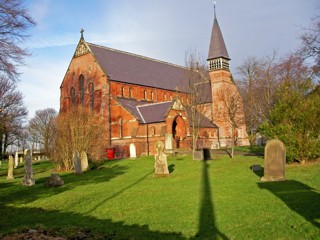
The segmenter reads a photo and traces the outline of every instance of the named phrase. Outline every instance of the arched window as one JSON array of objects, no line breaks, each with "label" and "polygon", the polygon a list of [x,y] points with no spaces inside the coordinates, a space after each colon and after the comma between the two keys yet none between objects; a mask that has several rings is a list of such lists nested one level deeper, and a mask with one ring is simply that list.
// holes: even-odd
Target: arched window
[{"label": "arched window", "polygon": [[93,111],[94,107],[94,83],[92,82],[90,82],[88,87],[89,91],[90,101],[90,106]]},{"label": "arched window", "polygon": [[167,96],[165,92],[164,97],[164,101],[167,101]]},{"label": "arched window", "polygon": [[133,98],[133,89],[131,87],[129,90],[129,97],[132,98]]},{"label": "arched window", "polygon": [[154,100],[154,93],[155,92],[151,91],[151,100]]},{"label": "arched window", "polygon": [[121,87],[121,95],[123,98],[124,94],[124,87]]},{"label": "arched window", "polygon": [[151,127],[150,132],[151,136],[155,136],[156,132],[156,131],[155,127]]},{"label": "arched window", "polygon": [[119,138],[122,138],[122,118],[120,117],[118,118],[119,126]]},{"label": "arched window", "polygon": [[76,92],[74,87],[72,87],[70,91],[72,105],[75,105],[76,103]]},{"label": "arched window", "polygon": [[81,74],[79,78],[79,86],[80,98],[80,102],[83,106],[84,104],[84,76]]},{"label": "arched window", "polygon": [[144,98],[146,101],[147,97],[147,92],[148,91],[144,90]]}]

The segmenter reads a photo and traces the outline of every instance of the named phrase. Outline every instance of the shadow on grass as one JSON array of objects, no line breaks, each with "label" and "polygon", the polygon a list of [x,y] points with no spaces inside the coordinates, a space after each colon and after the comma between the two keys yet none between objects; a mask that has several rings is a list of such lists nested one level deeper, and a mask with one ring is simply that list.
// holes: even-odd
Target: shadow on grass
[{"label": "shadow on grass", "polygon": [[175,172],[174,171],[175,164],[174,166],[174,164],[170,164],[168,167],[169,173]]},{"label": "shadow on grass", "polygon": [[251,167],[250,165],[250,170],[256,175],[260,178],[262,178],[264,175],[264,167],[263,167],[259,165],[252,165]]},{"label": "shadow on grass", "polygon": [[215,218],[214,207],[212,199],[212,195],[211,191],[209,173],[208,168],[209,170],[209,165],[207,161],[203,161],[202,179],[201,198],[201,203],[199,215],[199,229],[196,235],[193,239],[208,239],[212,240],[221,239],[228,240],[227,236],[221,232],[219,230],[216,225]]},{"label": "shadow on grass", "polygon": [[93,211],[94,211],[108,201],[123,193],[124,192],[129,189],[136,185],[146,178],[151,175],[154,171],[151,172],[145,175],[144,176],[133,183],[122,189],[116,193],[109,197],[101,201],[95,206],[93,208],[86,212],[86,214],[91,213]]},{"label": "shadow on grass", "polygon": [[320,229],[320,223],[315,220],[320,218],[320,194],[316,192],[316,190],[300,182],[293,180],[287,180],[289,181],[277,182],[259,182],[258,184],[259,188],[268,190],[269,191],[276,196],[286,204],[289,208],[297,213],[301,216],[307,221]]},{"label": "shadow on grass", "polygon": [[[37,224],[41,223],[42,227],[47,228],[54,229],[57,231],[66,233],[71,226],[83,229],[89,229],[90,233],[96,237],[93,239],[142,239],[140,240],[147,239],[185,239],[181,233],[153,231],[149,229],[149,225],[127,225],[123,222],[114,222],[109,219],[98,219],[91,216],[87,216],[77,213],[71,213],[56,211],[49,211],[37,208],[17,208],[0,205],[1,211],[0,225],[2,226],[2,231],[10,232],[16,230],[17,226],[21,228],[34,228]],[[15,219],[15,221],[8,221],[8,219]]]},{"label": "shadow on grass", "polygon": [[35,178],[36,185],[29,187],[23,186],[16,182],[22,180],[22,176],[20,179],[19,177],[9,183],[1,183],[0,184],[6,184],[5,187],[11,187],[11,190],[3,191],[0,192],[0,204],[4,204],[8,203],[13,202],[20,204],[25,204],[33,201],[39,198],[43,198],[48,197],[61,193],[65,191],[69,191],[78,186],[83,186],[83,185],[109,181],[119,175],[121,175],[128,171],[128,167],[116,165],[110,167],[106,166],[99,169],[92,171],[85,172],[84,174],[78,175],[73,174],[75,173],[62,174],[60,175],[65,184],[60,187],[47,188],[43,185],[49,176],[41,178]]}]

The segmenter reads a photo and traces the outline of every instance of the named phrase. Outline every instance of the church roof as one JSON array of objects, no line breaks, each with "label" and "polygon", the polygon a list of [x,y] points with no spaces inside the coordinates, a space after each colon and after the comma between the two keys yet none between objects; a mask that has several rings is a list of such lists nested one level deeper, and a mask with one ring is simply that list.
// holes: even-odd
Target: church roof
[{"label": "church roof", "polygon": [[221,30],[219,26],[218,21],[215,13],[214,20],[214,21],[212,29],[210,44],[208,56],[208,60],[222,57],[227,59],[230,60],[225,43],[223,37]]},{"label": "church roof", "polygon": [[151,123],[164,122],[166,116],[168,112],[172,106],[173,102],[170,101],[168,102],[152,103],[144,101],[139,101],[132,99],[121,98],[117,98],[116,101],[123,107],[138,120],[142,123]]},{"label": "church roof", "polygon": [[187,80],[190,73],[189,69],[180,66],[134,54],[90,43],[87,43],[91,51],[104,71],[111,80],[132,84],[170,90],[176,90],[178,86],[178,91],[185,92],[189,92],[188,82]]},{"label": "church roof", "polygon": [[[142,123],[148,124],[149,123],[154,123],[165,122],[165,118],[172,107],[174,102],[173,101],[154,103],[144,101],[140,101],[133,99],[121,98],[117,98],[116,101],[124,108],[134,117]],[[212,121],[199,112],[198,111],[197,113],[200,118],[199,124],[203,127],[210,128],[217,128],[217,126],[211,122]],[[187,114],[191,117],[191,107],[185,107]],[[192,120],[190,117],[190,127],[192,124]]]}]

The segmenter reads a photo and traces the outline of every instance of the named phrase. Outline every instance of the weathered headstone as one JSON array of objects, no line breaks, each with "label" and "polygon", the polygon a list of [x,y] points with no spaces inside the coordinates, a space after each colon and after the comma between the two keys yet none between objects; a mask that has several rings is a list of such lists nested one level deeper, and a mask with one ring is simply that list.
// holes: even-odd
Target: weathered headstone
[{"label": "weathered headstone", "polygon": [[130,146],[129,150],[130,148],[130,158],[136,158],[136,148],[134,143],[131,143]]},{"label": "weathered headstone", "polygon": [[155,177],[160,176],[168,176],[169,174],[168,166],[167,161],[167,157],[165,153],[164,155],[164,145],[161,141],[157,141],[155,144],[155,148],[157,152],[155,156],[155,165],[154,163],[155,171],[154,175]]},{"label": "weathered headstone", "polygon": [[46,187],[51,187],[60,186],[64,185],[64,182],[57,173],[52,173],[51,176],[44,184]]},{"label": "weathered headstone", "polygon": [[75,172],[77,174],[82,174],[81,162],[80,155],[78,151],[74,151],[73,155],[73,159]]},{"label": "weathered headstone", "polygon": [[13,175],[13,171],[14,165],[13,158],[10,154],[9,156],[8,163],[8,171],[7,180],[12,180],[14,179]]},{"label": "weathered headstone", "polygon": [[18,152],[15,152],[14,166],[14,168],[18,168],[19,167],[19,163]]},{"label": "weathered headstone", "polygon": [[22,163],[23,163],[23,157],[20,157],[19,162]]},{"label": "weathered headstone", "polygon": [[286,154],[286,150],[285,146],[283,142],[277,139],[275,139],[267,142],[265,149],[264,170],[264,175],[261,179],[261,181],[284,181],[285,179],[285,172]]},{"label": "weathered headstone", "polygon": [[33,179],[32,164],[32,158],[31,151],[28,149],[27,148],[24,152],[25,159],[24,170],[24,178],[22,184],[27,186],[31,186],[35,184],[35,180]]},{"label": "weathered headstone", "polygon": [[82,171],[87,171],[88,167],[88,158],[86,152],[82,151],[81,154],[81,167]]}]

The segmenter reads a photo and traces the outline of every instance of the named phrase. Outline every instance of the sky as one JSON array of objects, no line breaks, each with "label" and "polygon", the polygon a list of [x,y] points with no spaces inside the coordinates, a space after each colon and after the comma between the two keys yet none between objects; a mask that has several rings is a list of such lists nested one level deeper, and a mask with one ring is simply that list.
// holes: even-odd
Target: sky
[{"label": "sky", "polygon": [[[29,31],[30,37],[26,40],[25,45],[32,52],[32,56],[26,59],[26,65],[20,68],[21,78],[18,87],[24,96],[24,101],[29,111],[29,118],[33,117],[36,110],[40,110],[50,107],[59,110],[60,85],[70,63],[80,37],[80,30],[84,28],[84,38],[88,42],[121,50],[184,66],[186,53],[191,50],[198,52],[201,57],[206,60],[208,53],[214,14],[214,1],[209,0],[76,0],[23,0],[31,15],[38,24]],[[320,14],[320,1],[314,0],[216,0],[216,12],[218,20],[231,61],[230,65],[232,73],[236,75],[236,70],[249,56],[262,57],[271,55],[274,50],[281,56],[285,56],[299,47],[298,37],[303,28],[310,26],[312,18]]]}]

